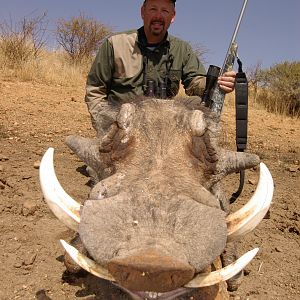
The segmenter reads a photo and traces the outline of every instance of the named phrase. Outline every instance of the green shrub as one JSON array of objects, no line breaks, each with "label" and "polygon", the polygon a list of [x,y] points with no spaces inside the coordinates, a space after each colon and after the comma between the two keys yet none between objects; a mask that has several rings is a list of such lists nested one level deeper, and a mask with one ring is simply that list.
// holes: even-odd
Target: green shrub
[{"label": "green shrub", "polygon": [[293,117],[300,117],[300,62],[284,62],[279,64],[276,64],[268,69],[260,71],[257,76],[258,76],[257,80],[259,85],[259,92],[257,96],[257,101],[265,106],[268,110],[268,111],[289,115]]}]

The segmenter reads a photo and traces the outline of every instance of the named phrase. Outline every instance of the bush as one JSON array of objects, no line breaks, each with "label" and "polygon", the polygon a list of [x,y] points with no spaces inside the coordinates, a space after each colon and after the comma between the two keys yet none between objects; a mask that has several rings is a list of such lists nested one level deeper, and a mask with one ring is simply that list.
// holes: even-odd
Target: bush
[{"label": "bush", "polygon": [[47,24],[45,20],[46,16],[46,12],[40,16],[29,18],[24,18],[20,21],[14,24],[11,19],[10,22],[5,21],[0,24],[0,49],[2,57],[2,63],[11,67],[18,67],[27,62],[38,57],[46,42],[45,43],[44,35],[46,30]]},{"label": "bush", "polygon": [[300,62],[284,62],[273,66],[266,70],[263,70],[258,73],[257,78],[260,88],[260,90],[257,96],[257,102],[262,103],[269,111],[292,116],[293,117],[300,117]]},{"label": "bush", "polygon": [[68,55],[72,62],[76,63],[80,63],[86,60],[91,59],[96,52],[101,42],[107,35],[111,33],[110,29],[99,22],[88,18],[81,13],[80,16],[71,18],[71,20],[67,20],[61,19],[58,21],[56,33],[57,42],[61,45]]}]

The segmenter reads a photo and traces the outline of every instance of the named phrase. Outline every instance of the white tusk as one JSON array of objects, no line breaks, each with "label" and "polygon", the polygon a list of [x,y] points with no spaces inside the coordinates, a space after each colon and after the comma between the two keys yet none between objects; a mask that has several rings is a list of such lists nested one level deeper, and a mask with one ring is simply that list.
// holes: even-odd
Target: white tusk
[{"label": "white tusk", "polygon": [[111,281],[115,281],[115,280],[110,274],[107,269],[95,263],[94,261],[82,254],[75,248],[63,240],[59,240],[66,251],[74,261],[76,263],[85,270],[90,273],[100,278]]},{"label": "white tusk", "polygon": [[257,253],[259,249],[257,248],[256,248],[248,252],[238,259],[233,263],[219,270],[213,272],[200,274],[196,275],[190,282],[185,285],[185,287],[190,288],[199,288],[214,285],[222,281],[225,281],[231,278],[240,272],[254,257]]},{"label": "white tusk", "polygon": [[257,188],[254,194],[248,202],[242,208],[235,212],[227,216],[226,220],[227,224],[228,238],[227,240],[229,241],[237,239],[243,236],[253,230],[262,220],[269,209],[271,204],[274,189],[274,185],[272,177],[268,169],[264,163],[260,163],[260,176]]},{"label": "white tusk", "polygon": [[66,226],[75,231],[78,231],[78,225],[80,222],[80,211],[81,205],[70,197],[64,190],[61,186],[56,176],[53,164],[53,156],[54,150],[53,148],[49,148],[44,155],[41,161],[39,174],[41,187],[45,200],[52,211],[56,217],[66,225]]}]

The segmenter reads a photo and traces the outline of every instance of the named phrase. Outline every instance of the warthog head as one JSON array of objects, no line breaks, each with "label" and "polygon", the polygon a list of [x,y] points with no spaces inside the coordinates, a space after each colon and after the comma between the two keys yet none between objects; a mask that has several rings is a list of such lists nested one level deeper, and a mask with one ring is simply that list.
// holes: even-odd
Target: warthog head
[{"label": "warthog head", "polygon": [[174,292],[174,295],[185,288],[196,288],[213,285],[228,279],[238,273],[257,253],[258,248],[248,252],[234,263],[222,269],[210,272],[209,267],[223,251],[227,241],[237,239],[255,228],[262,219],[269,208],[273,192],[272,177],[264,164],[260,164],[260,178],[257,190],[248,203],[238,211],[229,215],[228,206],[220,187],[222,179],[231,173],[256,166],[260,159],[255,155],[224,150],[218,144],[220,129],[219,121],[211,112],[196,103],[195,99],[167,100],[148,99],[139,102],[122,104],[115,121],[103,138],[94,140],[70,136],[68,143],[78,155],[102,177],[101,181],[94,186],[88,198],[82,206],[66,194],[56,179],[53,166],[53,149],[49,149],[43,158],[40,169],[40,180],[45,199],[56,216],[69,227],[78,232],[81,240],[88,253],[88,257],[83,255],[70,245],[61,241],[66,250],[80,266],[95,275],[114,282],[125,289],[136,293],[148,291],[156,292],[155,296]]}]

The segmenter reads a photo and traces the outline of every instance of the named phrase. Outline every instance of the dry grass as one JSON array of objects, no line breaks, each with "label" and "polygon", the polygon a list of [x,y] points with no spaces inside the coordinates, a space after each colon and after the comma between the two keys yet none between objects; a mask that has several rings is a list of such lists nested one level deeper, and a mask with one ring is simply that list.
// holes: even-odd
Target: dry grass
[{"label": "dry grass", "polygon": [[84,84],[90,66],[89,63],[77,65],[71,63],[63,52],[56,51],[50,52],[44,50],[38,58],[29,60],[22,63],[17,66],[12,66],[8,64],[4,55],[0,53],[0,67],[2,75],[6,80],[10,80],[31,81],[40,83],[51,84],[66,86],[72,86],[80,84]]}]

